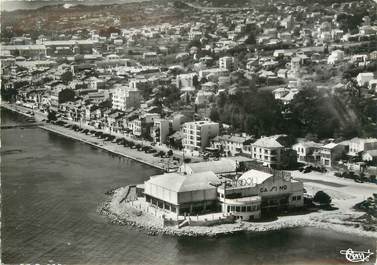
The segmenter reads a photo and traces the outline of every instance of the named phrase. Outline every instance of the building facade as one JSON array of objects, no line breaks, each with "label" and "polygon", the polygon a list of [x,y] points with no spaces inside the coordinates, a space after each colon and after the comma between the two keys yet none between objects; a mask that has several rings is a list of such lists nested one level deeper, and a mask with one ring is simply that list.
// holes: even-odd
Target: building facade
[{"label": "building facade", "polygon": [[275,135],[277,136],[262,137],[250,145],[251,147],[252,158],[258,162],[263,164],[269,167],[275,167],[279,165],[281,161],[281,154],[284,147],[279,141],[279,138],[286,137],[283,135]]},{"label": "building facade", "polygon": [[322,146],[322,144],[316,143],[312,141],[308,141],[304,142],[301,142],[296,144],[292,146],[292,149],[296,151],[297,153],[297,162],[306,163],[315,163],[319,161],[320,160],[320,156],[316,155]]},{"label": "building facade", "polygon": [[158,143],[162,143],[160,144],[166,143],[167,137],[169,135],[170,131],[170,123],[169,121],[165,119],[158,118],[154,120],[153,125],[151,128],[150,136],[152,137],[153,142]]},{"label": "building facade", "polygon": [[221,57],[219,60],[219,67],[221,70],[225,70],[232,71],[235,69],[235,59],[234,57],[226,56],[225,57]]},{"label": "building facade", "polygon": [[349,141],[349,150],[348,155],[353,156],[357,156],[361,154],[362,152],[370,150],[376,150],[377,148],[377,139],[375,138],[354,138]]},{"label": "building facade", "polygon": [[236,180],[220,178],[212,171],[205,171],[191,174],[171,173],[150,177],[150,179],[144,182],[144,196],[147,203],[176,214],[188,216],[197,214],[212,213],[222,213],[228,216],[230,215],[237,219],[248,220],[252,220],[259,219],[263,213],[268,213],[302,207],[304,203],[303,192],[304,194],[303,183],[292,179],[288,173],[279,171],[273,173],[268,173],[256,170],[251,170],[244,173],[241,177]]},{"label": "building facade", "polygon": [[210,142],[210,138],[216,137],[219,133],[219,124],[215,122],[205,121],[197,121],[193,122],[188,122],[183,125],[183,136],[184,134],[183,143],[184,150],[191,151],[193,155],[198,155],[198,152],[203,151],[207,147],[208,147]]},{"label": "building facade", "polygon": [[345,153],[346,149],[346,146],[342,144],[333,143],[329,143],[329,144],[322,146],[319,151],[321,165],[325,166],[326,167],[332,167],[336,161],[340,159]]},{"label": "building facade", "polygon": [[112,98],[112,108],[115,109],[125,111],[126,109],[139,107],[140,105],[141,98],[140,91],[134,88],[130,88],[126,86],[120,86],[116,88]]}]

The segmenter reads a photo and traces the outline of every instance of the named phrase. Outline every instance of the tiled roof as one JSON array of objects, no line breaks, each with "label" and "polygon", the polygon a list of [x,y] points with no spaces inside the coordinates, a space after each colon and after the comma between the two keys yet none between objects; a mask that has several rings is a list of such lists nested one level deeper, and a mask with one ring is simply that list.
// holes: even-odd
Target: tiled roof
[{"label": "tiled roof", "polygon": [[282,145],[277,141],[277,137],[275,136],[271,136],[269,137],[263,137],[259,139],[254,143],[251,145],[256,146],[268,148],[280,148],[284,146]]}]

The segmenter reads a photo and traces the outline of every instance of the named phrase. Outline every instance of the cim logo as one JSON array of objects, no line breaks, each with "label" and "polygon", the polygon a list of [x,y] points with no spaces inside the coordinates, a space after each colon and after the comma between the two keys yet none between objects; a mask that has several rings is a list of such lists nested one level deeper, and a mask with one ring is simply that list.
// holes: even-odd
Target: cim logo
[{"label": "cim logo", "polygon": [[345,255],[346,260],[353,263],[365,262],[369,262],[369,257],[374,254],[374,253],[369,250],[367,251],[355,251],[350,248],[349,249],[340,251],[340,254]]}]

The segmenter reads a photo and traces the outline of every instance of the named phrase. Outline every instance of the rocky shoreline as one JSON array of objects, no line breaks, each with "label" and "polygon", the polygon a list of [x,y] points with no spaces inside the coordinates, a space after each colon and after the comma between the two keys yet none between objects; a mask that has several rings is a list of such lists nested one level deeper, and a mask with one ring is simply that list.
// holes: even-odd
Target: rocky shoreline
[{"label": "rocky shoreline", "polygon": [[[229,235],[246,232],[263,232],[302,227],[314,227],[322,229],[331,229],[340,232],[359,235],[368,237],[377,238],[377,230],[376,226],[359,222],[358,219],[364,214],[353,210],[351,214],[345,214],[339,211],[332,212],[328,213],[324,212],[314,213],[306,215],[294,216],[286,216],[282,217],[277,220],[268,222],[239,222],[232,224],[224,224],[210,227],[204,226],[188,226],[180,228],[176,226],[166,226],[160,225],[150,216],[146,218],[137,214],[137,209],[128,208],[127,211],[123,211],[121,215],[115,212],[111,209],[110,204],[115,200],[113,195],[109,200],[99,205],[97,213],[106,217],[114,224],[133,227],[145,232],[149,235],[168,235],[172,236],[209,237]],[[126,150],[127,153],[120,152],[108,146],[99,145],[87,139],[75,132],[49,124],[38,126],[43,129],[74,139],[118,155],[123,156],[160,169],[163,169],[144,157],[137,158],[130,154],[133,150]],[[2,104],[3,107],[29,117],[29,115],[9,104]],[[44,117],[35,117],[38,122]],[[137,155],[145,155],[141,153]]]},{"label": "rocky shoreline", "polygon": [[352,218],[356,218],[361,215],[356,213],[350,214],[343,214],[339,212],[318,212],[300,216],[284,216],[280,217],[276,220],[268,222],[238,222],[231,224],[223,224],[209,227],[207,226],[187,226],[179,228],[177,225],[171,226],[163,226],[156,217],[147,214],[135,208],[127,206],[122,208],[120,211],[114,209],[114,200],[117,200],[114,195],[108,200],[98,206],[97,213],[108,218],[110,222],[117,225],[133,227],[151,236],[161,235],[191,237],[212,237],[232,235],[239,233],[256,233],[274,231],[304,227],[313,227],[323,229],[329,229],[344,233],[374,238],[377,238],[377,232],[365,230],[363,225],[350,221]]}]

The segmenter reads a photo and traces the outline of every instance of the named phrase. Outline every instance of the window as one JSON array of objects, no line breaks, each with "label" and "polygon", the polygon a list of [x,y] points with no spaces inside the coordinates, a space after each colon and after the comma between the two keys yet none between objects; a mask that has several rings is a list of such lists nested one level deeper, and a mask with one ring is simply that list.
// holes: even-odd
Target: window
[{"label": "window", "polygon": [[235,210],[235,206],[231,206],[231,211],[234,212]]},{"label": "window", "polygon": [[228,206],[227,207],[227,212],[230,212],[230,208],[232,207]]},{"label": "window", "polygon": [[240,207],[238,206],[236,206],[236,212],[240,212]]},{"label": "window", "polygon": [[297,195],[296,200],[301,200],[301,196],[298,196]]},{"label": "window", "polygon": [[242,206],[241,209],[242,212],[246,212],[246,206]]},{"label": "window", "polygon": [[247,206],[247,212],[251,212],[252,211],[252,207],[251,206]]},{"label": "window", "polygon": [[292,201],[296,201],[296,196],[292,196]]}]

